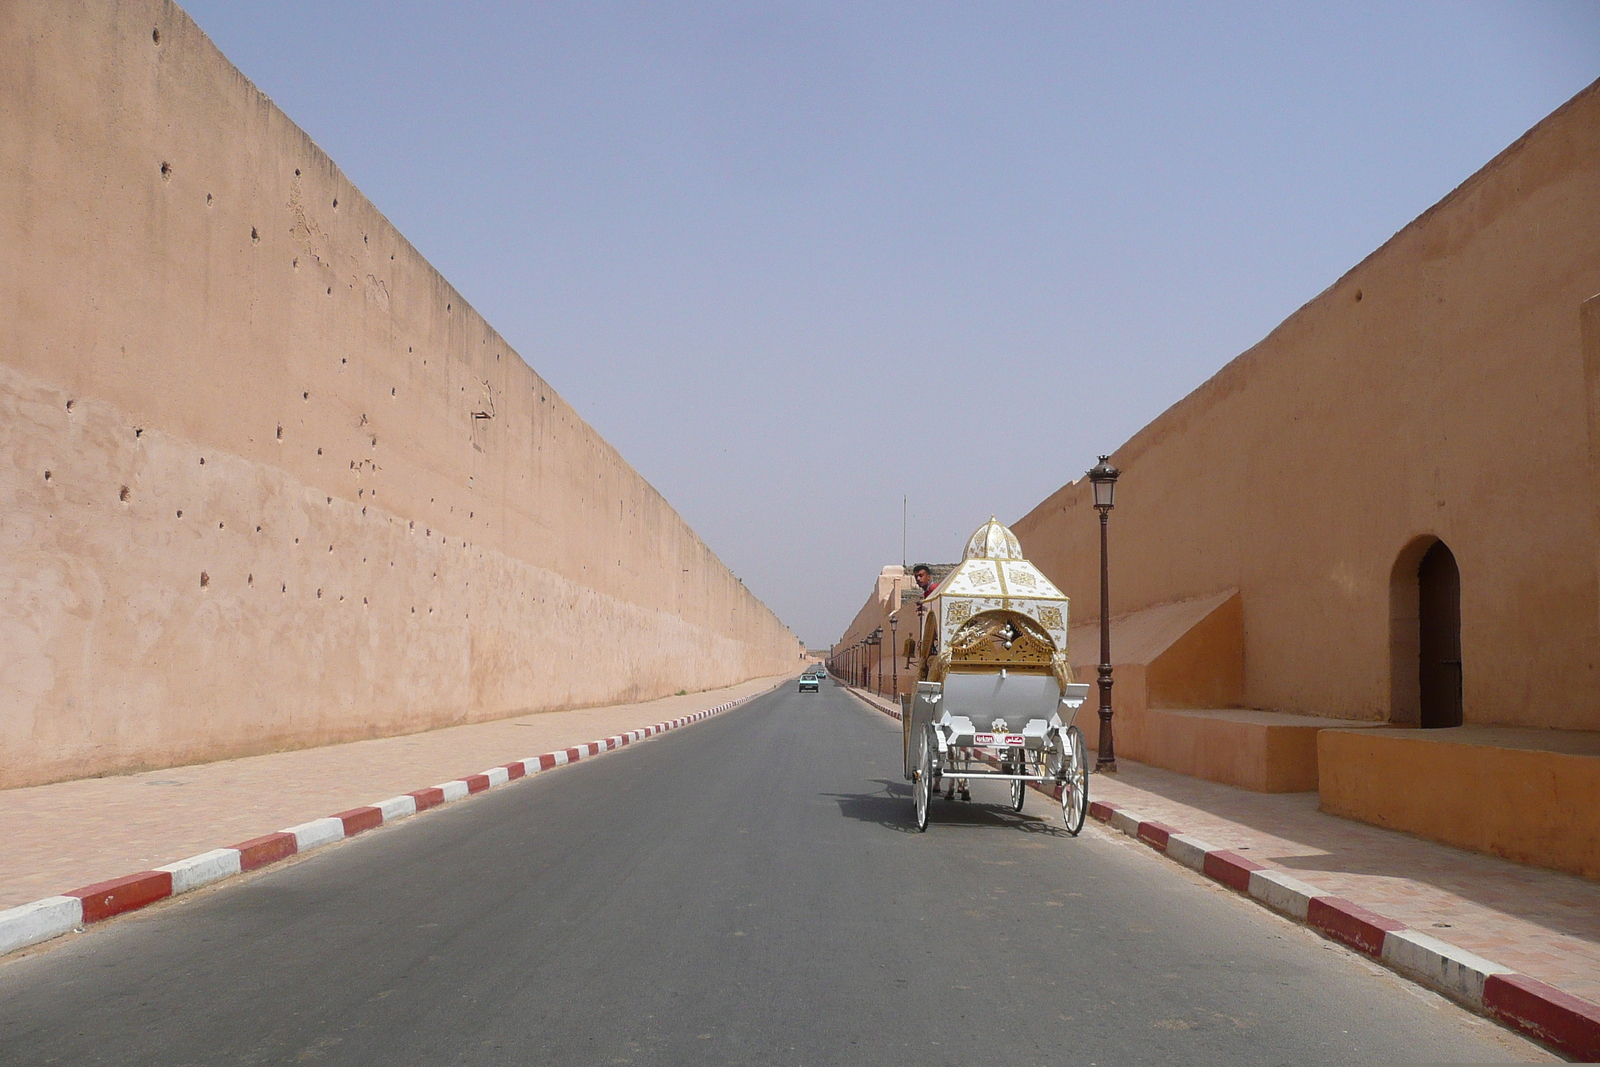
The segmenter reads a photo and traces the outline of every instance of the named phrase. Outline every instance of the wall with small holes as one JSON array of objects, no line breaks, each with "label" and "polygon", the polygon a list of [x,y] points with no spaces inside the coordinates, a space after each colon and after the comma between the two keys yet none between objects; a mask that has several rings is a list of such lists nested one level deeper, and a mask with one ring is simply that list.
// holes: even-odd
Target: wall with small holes
[{"label": "wall with small holes", "polygon": [[294,124],[230,64],[178,6],[153,0],[21,0],[0,7],[0,624],[0,787],[398,733],[534,711],[644,699],[787,671],[799,663],[799,642],[727,569],[664,500],[517,355]]}]

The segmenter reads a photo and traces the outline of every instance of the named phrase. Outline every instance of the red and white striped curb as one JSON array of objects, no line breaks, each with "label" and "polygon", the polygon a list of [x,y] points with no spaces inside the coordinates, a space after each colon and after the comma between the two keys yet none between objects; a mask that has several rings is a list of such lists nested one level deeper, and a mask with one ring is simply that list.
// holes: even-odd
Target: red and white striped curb
[{"label": "red and white striped curb", "polygon": [[590,743],[493,767],[479,774],[417,790],[175,862],[165,866],[98,883],[0,911],[0,956],[82,927],[344,839],[364,831],[526,777],[611,751],[641,740],[706,719],[764,694],[768,689],[693,714]]},{"label": "red and white striped curb", "polygon": [[1175,860],[1286,915],[1495,1020],[1583,1062],[1600,1060],[1600,1007],[1343,899],[1325,894],[1310,884],[1187,834],[1158,821],[1146,820],[1118,804],[1091,802],[1089,814]]},{"label": "red and white striped curb", "polygon": [[882,697],[877,694],[871,694],[867,691],[854,686],[842,685],[846,690],[872,708],[898,721],[904,720],[901,710],[886,707],[878,702]]}]

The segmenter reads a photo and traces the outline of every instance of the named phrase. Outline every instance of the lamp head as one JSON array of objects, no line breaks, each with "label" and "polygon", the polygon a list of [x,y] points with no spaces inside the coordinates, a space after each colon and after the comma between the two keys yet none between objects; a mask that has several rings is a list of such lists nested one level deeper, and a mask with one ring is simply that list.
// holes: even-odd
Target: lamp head
[{"label": "lamp head", "polygon": [[1109,464],[1109,456],[1103,454],[1099,459],[1099,463],[1086,473],[1093,485],[1094,505],[1097,509],[1110,510],[1114,505],[1115,484],[1121,472]]}]

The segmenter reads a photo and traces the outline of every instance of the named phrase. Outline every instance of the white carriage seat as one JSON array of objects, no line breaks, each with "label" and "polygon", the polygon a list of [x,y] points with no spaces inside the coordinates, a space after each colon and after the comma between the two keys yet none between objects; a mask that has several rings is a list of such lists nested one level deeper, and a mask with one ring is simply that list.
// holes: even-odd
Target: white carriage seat
[{"label": "white carriage seat", "polygon": [[1035,719],[1046,725],[1058,712],[1062,695],[1055,678],[1047,674],[1026,674],[1009,672],[960,673],[952,669],[944,681],[941,711],[945,717],[961,716],[970,720],[978,732],[1002,731],[1021,734]]},{"label": "white carriage seat", "polygon": [[1060,689],[1052,675],[989,672],[980,674],[951,672],[945,679],[940,714],[934,721],[943,747],[964,747],[978,745],[980,735],[991,735],[980,742],[986,747],[1008,747],[995,735],[1022,735],[1024,747],[1033,750],[1046,749],[1049,732],[1059,725]]}]

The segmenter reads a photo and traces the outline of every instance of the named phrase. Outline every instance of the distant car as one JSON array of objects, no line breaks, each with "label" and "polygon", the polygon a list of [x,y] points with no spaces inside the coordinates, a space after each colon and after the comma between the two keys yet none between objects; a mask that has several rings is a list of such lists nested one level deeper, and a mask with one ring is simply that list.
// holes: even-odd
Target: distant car
[{"label": "distant car", "polygon": [[798,691],[803,693],[808,691],[813,692],[819,692],[820,688],[820,677],[813,673],[808,672],[802,674],[799,679],[798,686]]}]

